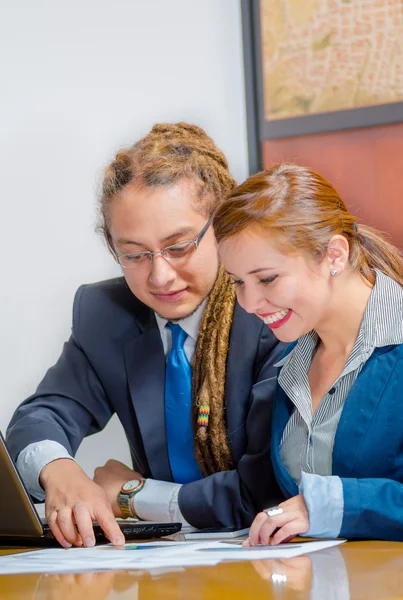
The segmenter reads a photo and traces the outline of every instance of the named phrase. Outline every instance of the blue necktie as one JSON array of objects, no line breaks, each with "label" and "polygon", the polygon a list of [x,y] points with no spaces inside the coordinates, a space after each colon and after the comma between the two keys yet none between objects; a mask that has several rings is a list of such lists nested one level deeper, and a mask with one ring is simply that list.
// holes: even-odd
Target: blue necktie
[{"label": "blue necktie", "polygon": [[166,430],[169,460],[174,481],[178,483],[188,483],[202,478],[202,474],[194,456],[194,437],[192,425],[192,369],[184,350],[184,343],[188,335],[178,324],[167,323],[166,327],[172,331],[172,347],[167,357],[165,387],[165,408]]}]

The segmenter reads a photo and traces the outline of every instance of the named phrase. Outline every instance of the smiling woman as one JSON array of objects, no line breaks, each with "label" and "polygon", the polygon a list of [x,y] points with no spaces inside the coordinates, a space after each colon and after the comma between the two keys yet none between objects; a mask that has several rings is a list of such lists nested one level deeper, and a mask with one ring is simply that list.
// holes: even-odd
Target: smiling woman
[{"label": "smiling woman", "polygon": [[[354,280],[372,285],[374,281],[374,268],[378,268],[402,285],[403,273],[400,252],[385,240],[376,230],[361,224],[358,231],[356,218],[348,212],[344,203],[330,183],[308,168],[283,163],[253,176],[237,188],[217,209],[213,223],[221,257],[237,289],[238,300],[248,312],[255,313],[276,329],[276,334],[282,341],[292,341],[316,327],[322,316],[328,314],[331,298],[328,275],[338,275],[347,267]],[[288,325],[280,330],[279,325]]]},{"label": "smiling woman", "polygon": [[217,209],[213,222],[222,260],[235,285],[239,302],[247,312],[256,313],[281,341],[292,342],[280,360],[272,432],[272,459],[278,483],[288,500],[259,514],[251,527],[250,543],[278,543],[303,532],[312,536],[372,537],[403,541],[403,521],[401,513],[403,502],[403,440],[399,391],[403,385],[403,256],[373,228],[357,223],[331,184],[307,167],[283,163],[253,176],[233,191]]}]

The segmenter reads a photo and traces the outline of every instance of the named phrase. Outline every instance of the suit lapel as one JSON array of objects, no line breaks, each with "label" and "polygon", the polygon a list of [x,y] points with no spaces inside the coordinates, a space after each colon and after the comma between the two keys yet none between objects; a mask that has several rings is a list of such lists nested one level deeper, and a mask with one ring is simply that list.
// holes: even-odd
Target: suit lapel
[{"label": "suit lapel", "polygon": [[361,448],[368,429],[391,374],[399,357],[399,353],[391,352],[395,346],[387,346],[376,348],[364,366],[352,387],[346,399],[336,434],[333,452],[332,474],[342,477],[349,477],[359,459]]},{"label": "suit lapel", "polygon": [[293,405],[289,398],[286,395],[283,389],[277,384],[274,401],[273,411],[272,432],[272,440],[271,453],[273,468],[276,478],[281,490],[286,497],[290,497],[298,494],[298,488],[293,480],[282,464],[280,456],[280,446],[284,430],[292,413]]},{"label": "suit lapel", "polygon": [[[250,359],[245,355],[244,342],[244,335],[245,329],[242,325],[243,317],[237,304],[236,303],[234,311],[231,329],[229,347],[227,358],[225,389],[225,416],[229,443],[234,460],[238,462],[243,453],[245,441],[242,434],[245,428],[238,426],[243,422],[245,418],[242,414],[244,410],[244,403],[240,400],[244,394],[243,386],[247,386],[249,392],[253,382],[247,380],[248,374],[247,368],[244,373],[240,370],[240,366]],[[252,369],[248,370],[252,373]]]},{"label": "suit lapel", "polygon": [[148,311],[137,321],[141,331],[138,336],[126,343],[125,352],[126,369],[131,396],[141,433],[142,439],[148,462],[153,478],[172,481],[172,476],[168,457],[165,424],[165,358],[160,334],[153,312]]}]

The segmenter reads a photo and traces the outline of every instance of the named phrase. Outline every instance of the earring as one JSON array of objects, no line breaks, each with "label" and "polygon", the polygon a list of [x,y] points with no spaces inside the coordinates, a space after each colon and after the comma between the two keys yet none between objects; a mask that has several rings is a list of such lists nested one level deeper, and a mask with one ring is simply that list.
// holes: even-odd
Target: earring
[{"label": "earring", "polygon": [[339,273],[338,272],[336,269],[332,269],[331,271],[331,275],[334,276],[335,276]]}]

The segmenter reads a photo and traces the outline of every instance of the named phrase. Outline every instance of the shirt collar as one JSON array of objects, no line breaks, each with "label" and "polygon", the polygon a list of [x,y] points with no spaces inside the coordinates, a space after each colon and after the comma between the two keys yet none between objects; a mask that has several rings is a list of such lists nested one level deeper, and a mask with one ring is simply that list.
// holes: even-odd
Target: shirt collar
[{"label": "shirt collar", "polygon": [[313,351],[316,346],[318,340],[318,336],[316,332],[312,330],[312,331],[302,336],[298,339],[296,344],[292,350],[285,356],[276,363],[275,362],[274,367],[282,367],[288,363],[296,352],[301,353],[301,349],[304,356],[308,354],[312,356]]},{"label": "shirt collar", "polygon": [[361,325],[360,332],[363,342],[363,346],[365,349],[399,344],[403,344],[403,290],[402,286],[379,270],[374,269],[376,280],[367,305]]},{"label": "shirt collar", "polygon": [[[180,326],[187,334],[191,338],[192,338],[196,343],[203,315],[207,302],[208,298],[206,298],[193,313],[189,316],[177,322]],[[155,313],[157,324],[160,331],[161,337],[163,333],[168,320]]]}]

